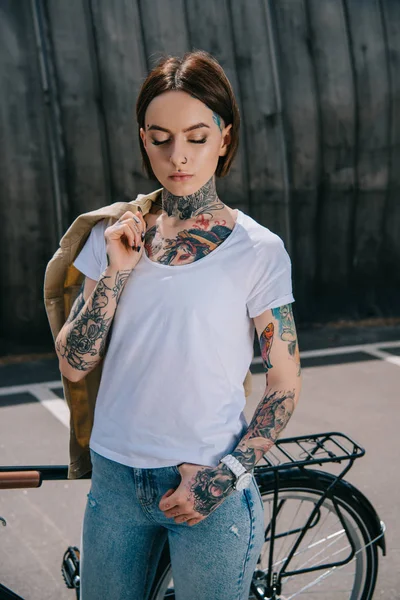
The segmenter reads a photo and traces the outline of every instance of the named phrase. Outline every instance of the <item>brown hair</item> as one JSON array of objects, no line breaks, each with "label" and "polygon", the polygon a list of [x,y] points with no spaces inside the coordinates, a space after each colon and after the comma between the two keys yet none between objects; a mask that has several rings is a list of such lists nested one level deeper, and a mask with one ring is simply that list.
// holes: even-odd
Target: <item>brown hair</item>
[{"label": "brown hair", "polygon": [[232,124],[230,132],[231,140],[225,156],[220,156],[215,174],[219,177],[224,177],[229,171],[238,148],[240,119],[239,111],[232,87],[223,69],[217,60],[208,52],[201,50],[184,53],[183,58],[170,56],[162,58],[149,74],[143,83],[136,102],[136,113],[143,170],[150,179],[156,179],[147,154],[140,136],[140,128],[145,129],[145,114],[148,106],[155,97],[167,91],[174,90],[184,91],[200,100],[223,119],[225,126]]}]

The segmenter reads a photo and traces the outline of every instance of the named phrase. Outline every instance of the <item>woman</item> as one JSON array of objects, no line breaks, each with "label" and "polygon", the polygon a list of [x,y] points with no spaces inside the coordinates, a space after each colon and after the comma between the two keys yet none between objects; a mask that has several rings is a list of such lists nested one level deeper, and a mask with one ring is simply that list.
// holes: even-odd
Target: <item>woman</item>
[{"label": "woman", "polygon": [[[163,544],[169,539],[176,600],[247,599],[253,574],[264,540],[263,504],[251,470],[273,444],[291,416],[301,387],[297,340],[292,311],[291,264],[280,238],[240,210],[223,204],[216,191],[215,178],[227,175],[238,147],[239,113],[230,83],[218,62],[206,52],[196,51],[179,58],[164,58],[144,81],[137,102],[137,119],[145,172],[163,186],[159,200],[145,217],[127,212],[111,227],[100,221],[93,229],[74,265],[85,275],[84,289],[56,341],[62,374],[75,382],[84,377],[105,356],[90,442],[93,473],[83,524],[82,600],[137,600],[148,597]],[[268,383],[250,426],[245,421],[243,380],[251,361],[256,328]]]}]

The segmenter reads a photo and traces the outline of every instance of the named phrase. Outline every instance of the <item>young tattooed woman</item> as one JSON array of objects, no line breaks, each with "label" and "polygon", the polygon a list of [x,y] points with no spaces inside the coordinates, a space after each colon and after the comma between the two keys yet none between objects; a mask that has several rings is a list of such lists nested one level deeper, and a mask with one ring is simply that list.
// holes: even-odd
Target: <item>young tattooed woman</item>
[{"label": "young tattooed woman", "polygon": [[[264,539],[263,505],[252,471],[265,452],[269,450],[290,419],[298,399],[301,379],[298,347],[292,309],[291,262],[280,238],[239,209],[231,209],[218,197],[215,178],[227,175],[238,147],[239,113],[231,86],[218,62],[205,52],[196,51],[179,58],[164,58],[145,79],[136,104],[139,138],[146,174],[163,185],[159,198],[148,215],[128,213],[107,229],[103,221],[95,226],[74,265],[86,276],[83,290],[56,341],[62,374],[78,382],[105,356],[90,442],[93,473],[82,529],[81,600],[140,600],[148,597],[161,551],[168,536],[176,599],[209,600],[248,599],[251,580]],[[243,381],[252,359],[255,329],[259,340],[267,378],[264,394],[249,425],[242,414],[245,403]]]}]

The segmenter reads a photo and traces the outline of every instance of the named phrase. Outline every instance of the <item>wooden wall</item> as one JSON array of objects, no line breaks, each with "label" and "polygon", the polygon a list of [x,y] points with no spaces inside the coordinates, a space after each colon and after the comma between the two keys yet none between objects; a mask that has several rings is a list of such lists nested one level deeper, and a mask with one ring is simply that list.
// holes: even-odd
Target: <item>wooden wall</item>
[{"label": "wooden wall", "polygon": [[0,322],[3,338],[33,341],[49,334],[42,301],[43,270],[57,246],[60,235],[78,214],[121,198],[151,191],[158,185],[146,179],[142,172],[134,110],[136,96],[147,73],[163,54],[176,55],[198,47],[212,53],[221,62],[237,95],[242,121],[240,150],[229,177],[218,182],[219,195],[226,204],[242,209],[283,237],[293,260],[297,320],[301,323],[347,317],[351,318],[399,314],[400,254],[400,169],[400,2],[396,0],[135,0],[0,0],[0,209],[1,225]]}]

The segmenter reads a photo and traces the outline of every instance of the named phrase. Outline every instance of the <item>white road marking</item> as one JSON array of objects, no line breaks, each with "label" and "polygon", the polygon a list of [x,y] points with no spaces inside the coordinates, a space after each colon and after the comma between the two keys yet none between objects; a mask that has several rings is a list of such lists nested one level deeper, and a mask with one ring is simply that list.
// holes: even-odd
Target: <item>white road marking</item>
[{"label": "white road marking", "polygon": [[377,349],[372,348],[367,351],[367,353],[377,358],[398,366],[400,366],[400,356],[396,356],[378,349]]},{"label": "white road marking", "polygon": [[68,406],[64,399],[59,398],[56,394],[49,389],[46,384],[34,384],[32,392],[43,406],[43,407],[53,414],[53,416],[57,419],[69,429],[70,414]]},{"label": "white road marking", "polygon": [[[2,387],[0,387],[0,396],[4,396],[21,393],[30,393],[39,401],[44,408],[53,414],[54,417],[66,427],[69,428],[69,422],[70,418],[69,409],[65,401],[56,395],[51,388],[58,388],[62,387],[62,383],[61,379],[45,382],[38,384],[30,384]],[[356,345],[322,349],[309,351],[304,351],[300,353],[301,358],[321,357],[348,354],[359,352],[365,353],[387,362],[396,366],[400,366],[400,357],[396,356],[384,351],[384,349],[396,348],[400,348],[400,341],[394,341],[370,344],[362,344]],[[258,364],[262,364],[262,357],[254,357],[252,361],[253,365]]]},{"label": "white road marking", "polygon": [[[300,358],[306,358],[321,357],[354,353],[359,352],[367,353],[397,365],[400,365],[400,358],[380,350],[384,348],[400,348],[400,341],[394,341],[392,342],[384,342],[376,344],[362,344],[358,345],[329,348],[307,351],[300,351]],[[253,364],[262,364],[262,357],[254,357],[252,363]],[[395,359],[394,361],[388,359],[388,358]]]},{"label": "white road marking", "polygon": [[60,380],[55,382],[46,382],[38,384],[29,384],[25,385],[4,387],[0,388],[0,396],[4,396],[21,393],[31,393],[41,404],[45,408],[58,420],[65,426],[68,428],[70,418],[69,409],[65,401],[57,396],[50,388],[53,387],[59,387],[62,385]]}]

